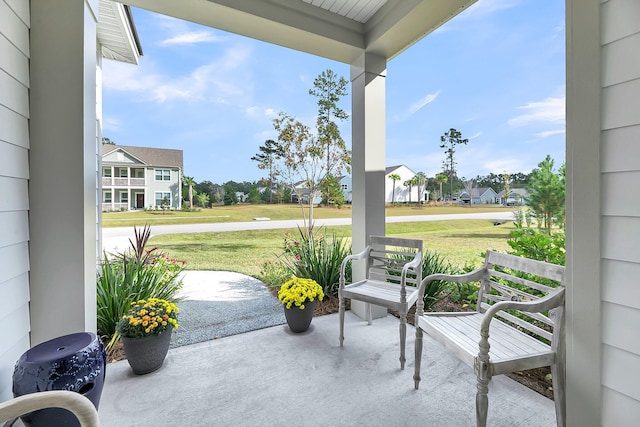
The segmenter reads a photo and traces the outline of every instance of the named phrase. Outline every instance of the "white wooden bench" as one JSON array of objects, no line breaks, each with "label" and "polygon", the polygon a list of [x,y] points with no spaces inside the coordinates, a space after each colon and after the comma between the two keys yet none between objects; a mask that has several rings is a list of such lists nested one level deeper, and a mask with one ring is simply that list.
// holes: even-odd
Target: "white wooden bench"
[{"label": "white wooden bench", "polygon": [[[382,306],[398,312],[400,319],[400,353],[401,370],[405,367],[406,319],[408,310],[418,300],[418,285],[421,281],[422,275],[422,240],[395,238],[380,236],[370,236],[368,245],[361,253],[348,256],[342,261],[339,288],[340,347],[344,341],[344,328],[345,298],[367,302],[367,319],[369,326],[372,322],[371,304]],[[347,263],[351,261],[366,259],[368,268],[365,279],[348,285],[345,284],[345,274]]]},{"label": "white wooden bench", "polygon": [[[416,316],[415,369],[414,379],[415,389],[419,386],[424,331],[443,345],[465,363],[473,367],[477,378],[476,410],[477,426],[486,426],[488,407],[488,386],[491,376],[547,366],[551,367],[557,424],[562,427],[565,421],[564,370],[564,267],[488,250],[484,267],[464,275],[433,274],[425,278],[420,285]],[[477,312],[439,312],[425,313],[422,299],[426,285],[434,279],[460,283],[479,282]]]}]

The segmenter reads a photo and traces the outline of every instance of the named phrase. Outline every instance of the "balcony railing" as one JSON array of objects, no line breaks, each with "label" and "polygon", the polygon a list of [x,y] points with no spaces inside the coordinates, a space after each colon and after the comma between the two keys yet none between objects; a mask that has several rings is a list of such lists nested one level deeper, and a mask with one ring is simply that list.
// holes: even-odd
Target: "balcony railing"
[{"label": "balcony railing", "polygon": [[101,206],[101,210],[104,212],[109,212],[127,210],[130,208],[128,203],[109,203],[103,202]]},{"label": "balcony railing", "polygon": [[139,178],[117,177],[102,177],[102,186],[110,186],[133,187],[141,187],[146,185],[146,181],[145,178]]}]

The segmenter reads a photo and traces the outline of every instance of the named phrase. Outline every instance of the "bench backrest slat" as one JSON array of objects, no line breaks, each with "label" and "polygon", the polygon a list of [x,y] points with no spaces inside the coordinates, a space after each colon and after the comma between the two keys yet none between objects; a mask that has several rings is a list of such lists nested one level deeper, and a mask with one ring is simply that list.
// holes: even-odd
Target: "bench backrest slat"
[{"label": "bench backrest slat", "polygon": [[[487,251],[485,261],[486,273],[481,281],[478,296],[478,310],[484,312],[492,305],[500,301],[510,300],[515,301],[535,301],[549,294],[558,292],[564,285],[564,267],[544,262],[491,251]],[[544,313],[532,313],[512,310],[508,312],[501,311],[497,314],[501,319],[532,335],[551,342],[553,336],[552,330],[557,321]]]}]

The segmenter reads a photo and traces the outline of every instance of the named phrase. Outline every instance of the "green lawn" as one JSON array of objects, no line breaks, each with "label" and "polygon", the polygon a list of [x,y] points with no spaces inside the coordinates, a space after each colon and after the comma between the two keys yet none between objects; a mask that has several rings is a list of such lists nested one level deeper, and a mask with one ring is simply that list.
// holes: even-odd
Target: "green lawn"
[{"label": "green lawn", "polygon": [[[247,205],[217,206],[193,212],[179,211],[168,211],[164,213],[160,211],[112,212],[102,214],[102,221],[103,227],[110,227],[141,226],[145,224],[156,225],[231,222],[242,222],[251,221],[257,217],[267,217],[273,220],[302,219],[302,209],[297,205],[285,204],[283,205]],[[425,206],[421,208],[413,206],[395,206],[386,208],[386,216],[428,215],[478,212],[503,211],[510,208],[483,205],[470,207],[456,206]],[[344,206],[340,209],[321,207],[314,208],[314,218],[322,219],[331,218],[347,218],[351,216],[351,206]],[[305,209],[306,216],[309,210]]]},{"label": "green lawn", "polygon": [[[156,246],[160,249],[168,252],[170,256],[187,262],[187,268],[191,270],[222,270],[233,271],[259,277],[263,262],[276,260],[282,252],[283,239],[285,230],[264,230],[229,232],[162,235],[151,238],[148,247]],[[423,239],[425,250],[436,251],[444,255],[453,263],[461,266],[467,263],[475,263],[479,265],[482,261],[480,254],[488,248],[504,252],[510,247],[506,243],[509,231],[514,228],[511,222],[496,226],[489,220],[453,220],[447,221],[404,223],[391,223],[386,226],[386,235],[402,237]],[[341,236],[350,237],[351,226],[327,227],[327,233],[335,232]],[[391,208],[394,213],[405,208]],[[469,212],[469,208],[462,208],[465,212]],[[427,212],[433,208],[423,208]],[[297,233],[296,229],[289,232]]]}]

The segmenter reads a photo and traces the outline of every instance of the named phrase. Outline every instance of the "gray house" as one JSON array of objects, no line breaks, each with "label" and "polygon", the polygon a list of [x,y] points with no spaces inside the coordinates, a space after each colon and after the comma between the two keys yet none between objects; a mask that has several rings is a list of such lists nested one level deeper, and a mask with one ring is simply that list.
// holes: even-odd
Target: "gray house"
[{"label": "gray house", "polygon": [[102,172],[101,176],[102,192],[101,206],[103,211],[144,209],[159,209],[162,205],[164,200],[168,200],[170,209],[180,209],[182,197],[183,155],[182,150],[126,146],[121,146],[106,144],[102,146]]},{"label": "gray house", "polygon": [[[0,237],[0,293],[2,300],[0,347],[0,400],[11,399],[11,375],[16,359],[30,347],[54,337],[78,331],[96,331],[95,272],[100,249],[99,185],[100,135],[96,70],[105,52],[118,49],[102,49],[107,39],[97,39],[102,0],[0,0]],[[640,197],[632,197],[640,190],[640,61],[640,2],[635,0],[566,0],[566,74],[567,287],[564,331],[566,338],[566,410],[568,426],[634,426],[640,417],[640,344],[636,325],[640,324],[640,247]],[[305,0],[272,1],[130,0],[125,3],[349,64],[352,100],[353,249],[361,252],[369,235],[385,233],[384,189],[385,185],[385,86],[387,63],[470,5],[474,0],[348,1],[350,7],[331,9],[332,2]],[[125,10],[120,8],[122,43],[136,52]],[[364,278],[365,266],[355,264],[354,279]],[[64,173],[51,173],[51,164]]]},{"label": "gray house", "polygon": [[481,188],[473,188],[470,190],[470,194],[465,191],[461,192],[459,198],[463,203],[477,204],[491,204],[498,203],[498,195],[493,188],[489,187],[483,187]]}]

